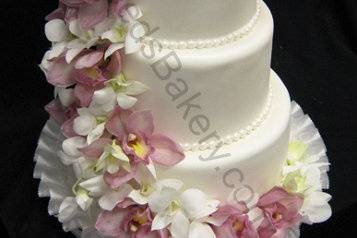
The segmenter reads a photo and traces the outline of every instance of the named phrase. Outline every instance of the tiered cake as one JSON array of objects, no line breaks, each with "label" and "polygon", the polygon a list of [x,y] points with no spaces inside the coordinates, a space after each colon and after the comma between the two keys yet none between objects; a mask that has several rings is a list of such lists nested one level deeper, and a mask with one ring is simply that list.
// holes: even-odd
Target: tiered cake
[{"label": "tiered cake", "polygon": [[47,17],[46,34],[53,47],[46,53],[41,65],[49,82],[55,86],[55,98],[46,108],[54,120],[50,120],[43,131],[35,157],[36,161],[35,177],[41,179],[39,195],[51,197],[49,212],[58,216],[65,229],[83,237],[139,237],[207,238],[298,237],[301,222],[309,223],[322,222],[332,214],[328,202],[330,196],[321,190],[329,187],[326,173],[329,166],[323,141],[309,117],[305,115],[297,104],[290,101],[289,93],[280,79],[270,68],[273,31],[273,21],[269,9],[261,0],[135,0],[128,2],[121,0],[60,0],[59,8]]}]

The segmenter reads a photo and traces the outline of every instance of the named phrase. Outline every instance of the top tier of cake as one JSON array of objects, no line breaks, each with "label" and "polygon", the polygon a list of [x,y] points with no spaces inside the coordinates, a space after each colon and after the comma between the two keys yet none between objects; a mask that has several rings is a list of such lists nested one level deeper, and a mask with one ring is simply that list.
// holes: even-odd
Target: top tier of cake
[{"label": "top tier of cake", "polygon": [[257,5],[256,0],[178,0],[132,0],[132,2],[139,5],[145,14],[142,20],[148,24],[151,29],[158,28],[151,36],[156,38],[179,41],[184,40],[207,39],[221,37],[237,30],[248,24],[255,14],[257,10]]}]

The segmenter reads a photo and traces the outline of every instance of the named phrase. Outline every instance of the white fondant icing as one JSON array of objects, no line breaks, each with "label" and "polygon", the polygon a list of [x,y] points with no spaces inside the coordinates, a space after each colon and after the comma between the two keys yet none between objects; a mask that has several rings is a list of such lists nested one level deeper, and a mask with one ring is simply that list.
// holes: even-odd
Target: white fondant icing
[{"label": "white fondant icing", "polygon": [[[195,50],[173,50],[156,48],[151,45],[144,45],[140,52],[130,55],[126,55],[123,61],[123,70],[128,79],[138,80],[152,89],[140,97],[136,109],[151,109],[155,117],[156,130],[172,137],[182,144],[189,144],[209,142],[213,134],[221,139],[233,134],[253,123],[264,111],[268,99],[271,50],[273,30],[273,21],[269,9],[262,2],[262,14],[252,32],[248,36],[228,45],[214,48]],[[173,94],[177,94],[177,90],[186,91],[174,99]],[[196,104],[196,106],[188,109],[188,103]],[[172,69],[168,70],[168,64]],[[247,131],[241,131],[244,135]]]},{"label": "white fondant icing", "polygon": [[249,22],[256,12],[256,0],[225,0],[223,1],[211,0],[133,0],[131,2],[139,6],[145,14],[141,20],[151,27],[149,28],[155,31],[149,35],[156,38],[179,41],[194,39],[208,39],[215,38],[226,35],[239,29]]},{"label": "white fondant icing", "polygon": [[209,48],[216,47],[231,43],[238,40],[243,37],[250,33],[257,22],[261,12],[261,5],[260,0],[257,0],[257,9],[254,15],[246,25],[234,31],[219,37],[207,39],[193,39],[177,41],[178,40],[169,40],[151,37],[149,36],[143,38],[142,42],[145,44],[150,44],[151,41],[156,41],[160,44],[162,48],[175,49],[196,49]]},{"label": "white fondant icing", "polygon": [[[192,187],[200,189],[218,199],[225,200],[232,192],[236,192],[240,189],[249,187],[255,192],[261,194],[267,191],[280,183],[280,174],[287,152],[290,128],[289,124],[290,114],[290,97],[284,85],[275,73],[272,73],[271,81],[274,92],[272,102],[271,112],[266,120],[261,127],[248,137],[236,143],[224,146],[216,150],[186,152],[186,159],[179,164],[170,168],[159,168],[157,172],[159,178],[176,178],[182,180],[187,188]],[[232,182],[234,186],[230,186]]]}]

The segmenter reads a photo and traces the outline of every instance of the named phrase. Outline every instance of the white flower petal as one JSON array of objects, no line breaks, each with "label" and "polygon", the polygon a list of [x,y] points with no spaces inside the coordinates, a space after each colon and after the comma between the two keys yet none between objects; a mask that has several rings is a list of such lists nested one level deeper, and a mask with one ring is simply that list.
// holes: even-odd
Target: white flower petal
[{"label": "white flower petal", "polygon": [[189,230],[189,234],[188,238],[216,238],[216,237],[212,229],[209,225],[195,221],[191,223]]},{"label": "white flower petal", "polygon": [[111,103],[112,101],[116,99],[116,95],[114,91],[111,87],[105,87],[105,88],[98,90],[94,92],[92,102],[93,102],[98,105],[103,105]]},{"label": "white flower petal", "polygon": [[161,179],[163,180],[159,180],[156,184],[157,189],[160,190],[161,190],[166,187],[169,188],[171,188],[177,191],[181,189],[183,185],[183,182],[179,180],[175,179]]},{"label": "white flower petal", "polygon": [[64,21],[60,19],[56,19],[49,21],[45,26],[45,33],[48,40],[52,42],[60,42],[65,40],[69,33],[69,31]]},{"label": "white flower petal", "polygon": [[203,210],[194,217],[197,219],[199,219],[208,216],[213,213],[217,211],[220,203],[220,201],[216,200],[208,200]]},{"label": "white flower petal", "polygon": [[123,17],[123,21],[128,22],[132,22],[136,20],[137,20],[143,16],[143,14],[139,6],[134,5],[132,6],[131,6],[124,11],[123,14],[122,19]]},{"label": "white flower petal", "polygon": [[128,195],[132,189],[131,185],[125,184],[118,189],[119,190],[115,190],[109,189],[99,200],[99,204],[102,209],[110,211],[114,209],[114,208],[118,203],[123,201]]},{"label": "white flower petal", "polygon": [[82,115],[84,116],[80,116],[74,119],[73,129],[77,134],[82,136],[86,136],[97,126],[97,122],[95,117],[91,115]]},{"label": "white flower petal", "polygon": [[42,59],[41,64],[39,66],[41,70],[45,73],[46,76],[47,74],[47,72],[50,67],[51,67],[52,63],[48,61],[49,59],[50,54],[51,56],[51,52],[49,51],[47,51],[44,55]]},{"label": "white flower petal", "polygon": [[78,149],[86,146],[86,142],[84,138],[78,136],[76,137],[68,138],[62,142],[62,148],[64,153],[72,157],[77,157],[77,158],[81,156],[81,152]]},{"label": "white flower petal", "polygon": [[59,57],[66,49],[67,44],[64,42],[59,42],[61,43],[54,44],[50,50],[49,51],[48,57],[47,59],[49,60]]},{"label": "white flower petal", "polygon": [[58,92],[58,96],[60,100],[62,105],[66,107],[69,107],[73,102],[74,104],[75,98],[74,93],[74,89],[71,88],[67,89],[61,88]]},{"label": "white flower petal", "polygon": [[135,37],[129,33],[126,35],[125,44],[125,53],[127,54],[131,54],[137,52],[140,48],[141,44],[140,39]]},{"label": "white flower petal", "polygon": [[105,123],[102,123],[98,125],[88,134],[87,139],[87,143],[90,144],[98,139],[103,135],[105,128]]},{"label": "white flower petal", "polygon": [[89,197],[87,193],[79,193],[76,197],[76,201],[80,208],[82,208],[83,211],[87,211],[91,205],[93,201],[93,199]]},{"label": "white flower petal", "polygon": [[119,163],[111,163],[107,165],[106,171],[111,174],[114,174],[118,172],[120,168]]},{"label": "white flower petal", "polygon": [[[172,221],[172,223],[169,229],[170,229],[170,232],[173,237],[174,238],[188,238],[190,226],[190,223],[188,219],[183,213],[182,211],[178,211],[175,215]],[[206,238],[203,236],[199,238]]]},{"label": "white flower petal", "polygon": [[125,47],[124,43],[113,43],[115,44],[111,44],[106,51],[104,56],[104,60],[105,60],[109,57],[115,52],[118,50],[119,50]]},{"label": "white flower petal", "polygon": [[325,205],[321,206],[310,207],[312,208],[305,211],[304,212],[305,214],[307,219],[304,219],[304,222],[309,224],[316,223],[320,223],[325,221],[331,217],[332,213],[332,211],[330,206],[327,202]]},{"label": "white flower petal", "polygon": [[67,63],[70,64],[75,57],[79,55],[82,51],[83,49],[84,51],[85,47],[84,45],[79,46],[81,47],[69,49],[66,54],[65,58]]},{"label": "white flower petal", "polygon": [[132,190],[128,196],[128,198],[130,198],[136,203],[142,205],[144,205],[148,203],[148,197],[142,195],[139,190],[133,190],[133,192]]},{"label": "white flower petal", "polygon": [[88,191],[89,191],[90,195],[94,197],[99,197],[101,196],[107,191],[108,187],[105,182],[103,178],[103,175],[98,175],[98,176],[91,178],[83,182],[79,183],[79,186],[83,188]]},{"label": "white flower petal", "polygon": [[206,207],[207,199],[206,194],[201,191],[197,189],[189,189],[185,191],[180,195],[180,200],[183,208],[186,213],[190,219],[194,218],[198,218],[202,213],[202,212]]},{"label": "white flower petal", "polygon": [[117,33],[115,29],[114,29],[107,31],[103,33],[101,37],[102,39],[106,39],[113,43],[119,43],[117,42],[121,39],[119,37],[118,39]]},{"label": "white flower petal", "polygon": [[174,217],[168,214],[164,213],[158,213],[154,218],[152,222],[152,226],[151,229],[154,230],[160,230],[168,226],[172,221]]},{"label": "white flower petal", "polygon": [[164,187],[162,190],[153,192],[149,197],[149,206],[152,211],[156,213],[162,212],[165,211],[166,208],[168,208],[173,199],[177,194],[177,192],[176,190],[172,188]]},{"label": "white flower petal", "polygon": [[132,81],[126,89],[125,93],[128,95],[132,95],[134,96],[139,95],[143,93],[149,89],[146,85],[142,83],[137,81]]},{"label": "white flower petal", "polygon": [[72,20],[69,24],[69,31],[74,35],[80,38],[85,38],[85,32],[81,27],[78,20]]},{"label": "white flower petal", "polygon": [[123,93],[119,93],[117,96],[117,101],[119,106],[124,110],[129,109],[135,105],[137,101],[138,100],[134,97],[129,96]]},{"label": "white flower petal", "polygon": [[75,174],[77,178],[86,179],[92,178],[96,176],[97,176],[92,169],[89,168],[93,165],[93,162],[89,160],[84,157],[79,157],[73,164],[73,169]]}]

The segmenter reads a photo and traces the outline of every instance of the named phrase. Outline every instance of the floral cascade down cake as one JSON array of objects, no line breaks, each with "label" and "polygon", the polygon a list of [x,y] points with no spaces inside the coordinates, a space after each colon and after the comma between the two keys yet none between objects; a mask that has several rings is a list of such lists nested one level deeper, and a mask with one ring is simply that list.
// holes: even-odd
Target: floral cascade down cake
[{"label": "floral cascade down cake", "polygon": [[273,22],[269,9],[261,0],[132,0],[60,0],[58,8],[46,17],[45,33],[52,46],[46,53],[41,64],[48,82],[55,87],[54,100],[45,107],[52,117],[43,129],[35,156],[36,165],[33,177],[40,179],[39,197],[49,197],[49,213],[57,217],[64,229],[84,238],[110,237],[153,238],[241,238],[298,237],[301,223],[313,224],[325,221],[332,215],[328,202],[332,196],[322,191],[329,186],[327,174],[329,167],[325,146],[312,121],[295,102],[291,102],[289,94],[281,80],[270,68],[273,31]]}]

